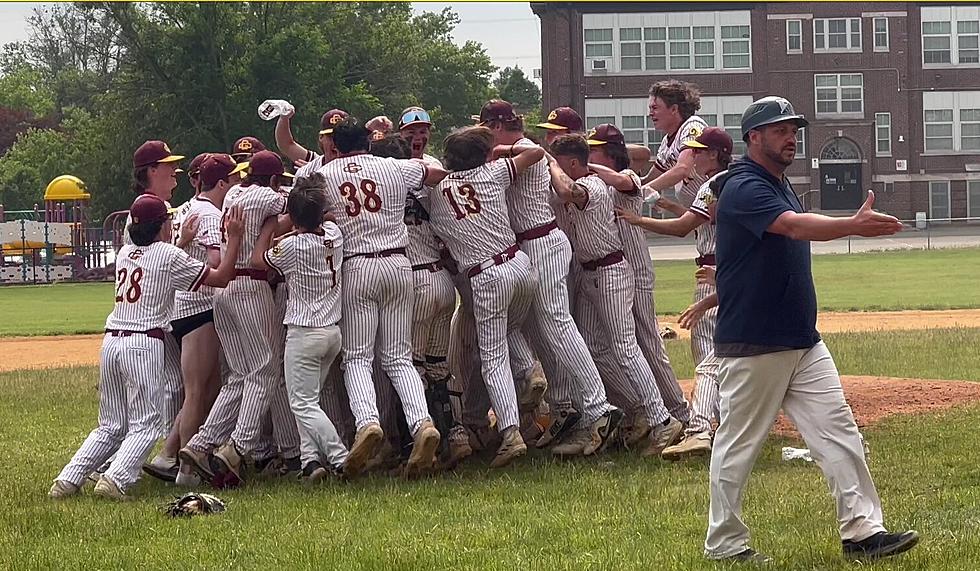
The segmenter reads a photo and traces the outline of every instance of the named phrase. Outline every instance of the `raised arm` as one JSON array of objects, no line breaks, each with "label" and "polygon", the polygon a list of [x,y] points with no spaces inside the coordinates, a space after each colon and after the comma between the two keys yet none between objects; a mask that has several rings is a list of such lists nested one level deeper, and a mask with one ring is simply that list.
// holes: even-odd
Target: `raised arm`
[{"label": "raised arm", "polygon": [[289,232],[292,226],[292,222],[288,214],[284,214],[277,216],[271,216],[265,220],[261,228],[260,233],[253,248],[250,260],[250,265],[254,268],[262,270],[269,270],[269,266],[265,263],[264,256],[265,252],[273,246],[273,238]]},{"label": "raised arm", "polygon": [[234,206],[227,211],[222,222],[227,240],[227,248],[217,268],[209,271],[202,284],[214,287],[225,287],[235,276],[235,265],[240,249],[244,227],[243,211],[240,207]]},{"label": "raised arm", "polygon": [[789,211],[782,213],[766,230],[771,233],[783,235],[796,240],[827,241],[852,235],[870,237],[896,234],[902,229],[902,223],[892,216],[872,211],[875,198],[874,193],[869,191],[867,200],[853,216],[838,218],[810,213],[800,213]]},{"label": "raised arm", "polygon": [[551,155],[547,154],[549,170],[551,177],[551,184],[559,198],[564,202],[574,204],[579,210],[583,210],[588,204],[588,194],[585,188],[580,185],[575,183],[561,168]]},{"label": "raised arm", "polygon": [[526,145],[516,146],[511,146],[512,152],[512,158],[518,175],[521,175],[544,158],[545,154],[544,149],[536,145]]},{"label": "raised arm", "polygon": [[308,159],[309,151],[295,141],[291,131],[290,119],[295,112],[291,112],[288,114],[280,115],[277,121],[275,129],[275,138],[278,150],[292,162]]},{"label": "raised arm", "polygon": [[694,162],[694,154],[693,150],[689,148],[685,148],[680,154],[675,165],[663,173],[656,168],[653,168],[642,181],[646,185],[651,186],[658,191],[662,192],[667,189],[673,187],[678,183],[689,177],[693,170]]}]

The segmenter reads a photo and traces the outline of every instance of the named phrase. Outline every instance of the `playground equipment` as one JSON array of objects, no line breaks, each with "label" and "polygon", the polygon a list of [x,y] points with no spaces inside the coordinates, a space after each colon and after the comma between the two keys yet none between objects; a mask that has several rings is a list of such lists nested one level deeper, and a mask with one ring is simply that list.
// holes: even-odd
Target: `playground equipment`
[{"label": "playground equipment", "polygon": [[[91,198],[82,180],[70,175],[63,175],[52,180],[45,189],[43,215],[36,204],[33,210],[17,211],[4,211],[0,205],[0,254],[2,258],[0,269],[0,283],[45,283],[75,279],[105,279],[110,273],[108,255],[112,248],[104,238],[103,228],[87,228],[88,204]],[[17,219],[7,220],[9,215]]]}]

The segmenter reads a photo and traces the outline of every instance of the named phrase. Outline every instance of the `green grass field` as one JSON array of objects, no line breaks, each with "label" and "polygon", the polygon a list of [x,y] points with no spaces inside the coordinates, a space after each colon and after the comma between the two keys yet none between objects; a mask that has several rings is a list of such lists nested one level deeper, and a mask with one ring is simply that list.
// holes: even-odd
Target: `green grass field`
[{"label": "green grass field", "polygon": [[[952,249],[944,250],[871,253],[866,254],[813,256],[813,268],[820,309],[829,311],[978,308],[980,304],[980,249]],[[113,283],[85,283],[42,286],[21,286],[0,288],[0,336],[93,333],[101,331],[112,305]],[[657,262],[656,303],[658,314],[678,315],[691,303],[695,266],[687,261]]]},{"label": "green grass field", "polygon": [[[230,505],[227,514],[178,521],[167,519],[156,509],[172,495],[172,489],[148,479],[138,484],[136,502],[112,505],[88,495],[56,504],[44,498],[50,482],[96,422],[96,367],[0,373],[0,441],[8,443],[0,495],[0,569],[95,568],[308,568],[366,570],[389,569],[617,569],[719,569],[701,558],[707,506],[707,474],[704,462],[670,464],[619,453],[573,462],[557,462],[539,453],[502,472],[470,464],[458,474],[419,482],[403,482],[375,476],[348,485],[328,484],[312,490],[290,482],[249,483],[244,489],[219,493]],[[870,460],[890,527],[916,527],[923,535],[923,543],[910,554],[873,566],[879,569],[976,569],[980,556],[980,473],[973,436],[980,407],[968,406],[940,414],[892,418],[864,432],[872,451]],[[746,497],[746,519],[753,529],[755,546],[776,558],[776,569],[853,569],[840,557],[832,502],[817,466],[780,461],[779,450],[788,441],[771,438],[758,463]],[[827,335],[843,373],[980,380],[977,351],[980,329],[946,331]],[[688,347],[671,343],[671,354],[678,362]],[[927,347],[941,347],[945,359],[929,358]],[[889,355],[899,370],[889,369]]]}]

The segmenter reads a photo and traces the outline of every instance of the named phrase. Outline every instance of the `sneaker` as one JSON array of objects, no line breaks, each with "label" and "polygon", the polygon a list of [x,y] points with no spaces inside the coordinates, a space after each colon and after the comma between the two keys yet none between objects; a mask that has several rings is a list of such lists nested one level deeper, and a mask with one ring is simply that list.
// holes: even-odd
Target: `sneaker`
[{"label": "sneaker", "polygon": [[499,468],[507,465],[517,458],[525,455],[527,451],[527,447],[520,435],[516,425],[505,430],[502,434],[502,442],[497,450],[494,458],[491,463],[491,468]]},{"label": "sneaker", "polygon": [[244,483],[241,471],[243,460],[242,456],[235,446],[233,441],[229,441],[214,451],[213,457],[217,461],[214,466],[216,479],[220,480],[218,486],[222,488],[227,488],[236,487]]},{"label": "sneaker", "polygon": [[164,456],[158,454],[149,462],[144,464],[142,468],[143,472],[153,477],[169,483],[175,482],[179,466],[177,458]]},{"label": "sneaker", "polygon": [[844,557],[852,561],[865,559],[869,560],[887,557],[899,554],[911,549],[919,542],[920,536],[916,531],[911,530],[898,533],[880,532],[860,541],[847,540],[842,542]]},{"label": "sneaker", "polygon": [[636,448],[646,441],[651,431],[651,427],[646,417],[642,414],[637,414],[634,418],[633,422],[629,428],[623,431],[623,442],[626,449],[628,450]]},{"label": "sneaker", "polygon": [[613,441],[617,438],[621,424],[624,418],[624,413],[620,410],[616,408],[611,408],[592,424],[591,429],[593,435],[592,442],[596,445],[587,447],[584,451],[584,455],[588,456],[597,453],[604,452]]},{"label": "sneaker", "polygon": [[191,467],[181,464],[175,479],[176,486],[186,488],[196,488],[202,485],[202,479]]},{"label": "sneaker", "polygon": [[214,477],[214,472],[211,466],[210,458],[209,454],[195,450],[186,446],[178,452],[178,457],[181,463],[191,468],[194,473],[198,474],[201,479],[205,481],[211,481]]},{"label": "sneaker", "polygon": [[410,478],[420,475],[433,468],[436,450],[440,442],[441,436],[439,432],[434,426],[431,420],[426,419],[415,433],[412,451],[407,461],[403,475]]},{"label": "sneaker", "polygon": [[49,491],[48,496],[49,498],[57,500],[64,499],[76,494],[80,491],[80,487],[70,482],[62,480],[55,480]]},{"label": "sneaker", "polygon": [[125,494],[118,486],[118,485],[109,478],[103,475],[95,486],[94,493],[99,496],[110,499],[121,501],[127,501],[132,499],[132,497]]},{"label": "sneaker", "polygon": [[721,559],[721,561],[728,562],[763,564],[769,564],[773,562],[772,558],[756,551],[750,548],[746,548],[745,550],[736,554]]},{"label": "sneaker", "polygon": [[569,457],[583,455],[587,455],[586,450],[595,450],[601,444],[601,440],[596,432],[594,431],[592,426],[577,426],[558,444],[552,447],[551,451],[553,455],[560,457]]},{"label": "sneaker", "polygon": [[520,412],[528,412],[532,411],[538,407],[548,386],[547,380],[540,362],[536,362],[528,374],[527,381],[524,391],[519,395],[518,404]]},{"label": "sneaker", "polygon": [[348,456],[344,464],[344,473],[347,478],[351,479],[362,473],[368,461],[375,453],[384,436],[383,429],[376,423],[371,423],[358,430]]},{"label": "sneaker", "polygon": [[313,484],[326,478],[329,474],[329,473],[319,461],[314,460],[306,464],[302,469],[301,479],[307,484]]},{"label": "sneaker", "polygon": [[661,454],[662,458],[666,460],[673,461],[681,460],[686,458],[710,456],[712,445],[712,438],[710,432],[700,432],[692,434],[686,434],[680,442],[674,445],[664,448]]},{"label": "sneaker", "polygon": [[682,437],[684,428],[682,423],[670,416],[666,423],[656,426],[650,433],[648,439],[648,446],[641,453],[642,457],[659,456],[665,448],[675,443]]},{"label": "sneaker", "polygon": [[544,448],[559,440],[571,431],[581,417],[580,413],[573,409],[563,409],[558,411],[549,429],[539,438],[535,444],[536,448]]},{"label": "sneaker", "polygon": [[451,429],[448,442],[449,448],[449,464],[455,466],[473,454],[473,449],[471,446],[469,437],[465,428],[460,425],[456,425]]}]

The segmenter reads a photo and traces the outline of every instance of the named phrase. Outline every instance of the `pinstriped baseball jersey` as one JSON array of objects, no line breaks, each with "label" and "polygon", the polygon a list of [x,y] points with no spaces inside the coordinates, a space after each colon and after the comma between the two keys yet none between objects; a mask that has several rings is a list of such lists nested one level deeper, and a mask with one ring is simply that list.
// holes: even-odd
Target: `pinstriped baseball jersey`
[{"label": "pinstriped baseball jersey", "polygon": [[588,202],[582,211],[575,204],[567,203],[565,209],[571,219],[571,240],[574,246],[574,253],[577,260],[582,263],[600,259],[623,248],[614,217],[613,202],[607,185],[597,175],[591,174],[575,181],[576,185],[586,190],[588,194]]},{"label": "pinstriped baseball jersey", "polygon": [[[132,245],[133,243],[131,238],[129,234],[129,228],[132,222],[131,214],[127,214],[127,216],[123,230],[123,234],[122,245]],[[170,210],[171,206],[169,201],[164,201],[166,206]],[[143,194],[149,194],[148,192]]]},{"label": "pinstriped baseball jersey", "polygon": [[[221,212],[208,198],[196,197],[185,203],[186,208],[182,205],[185,217],[194,214],[198,214],[198,228],[195,237],[184,251],[193,258],[209,266],[208,251],[214,249],[220,249],[221,241]],[[214,289],[207,286],[202,286],[195,292],[177,291],[175,298],[172,320],[181,319],[204,312],[213,308],[213,299]]]},{"label": "pinstriped baseball jersey", "polygon": [[146,246],[127,245],[121,248],[116,260],[115,307],[106,320],[106,329],[141,331],[157,328],[169,329],[170,316],[175,294],[177,290],[194,291],[200,286],[209,270],[208,266],[194,259],[175,246],[162,242],[154,242]]},{"label": "pinstriped baseball jersey", "polygon": [[[410,194],[406,202],[405,219],[408,235],[408,244],[406,248],[406,254],[411,264],[416,265],[434,263],[440,259],[441,243],[430,226],[428,210],[428,202],[435,189],[428,186],[421,198]],[[434,157],[424,154],[422,159],[427,164],[442,167],[441,162]]]},{"label": "pinstriped baseball jersey", "polygon": [[[707,126],[706,122],[697,115],[693,115],[683,122],[673,137],[665,135],[658,150],[654,165],[661,171],[665,172],[676,165],[680,155],[685,149],[684,142],[696,139]],[[687,180],[676,195],[684,207],[689,207],[695,196],[702,181]]]},{"label": "pinstriped baseball jersey", "polygon": [[192,203],[194,199],[185,202],[176,208],[172,215],[172,243],[176,245],[179,238],[180,229],[183,223],[187,218],[190,213]]},{"label": "pinstriped baseball jersey", "polygon": [[715,254],[716,234],[715,224],[711,217],[709,207],[716,199],[714,192],[710,187],[711,182],[723,174],[727,173],[727,171],[722,171],[704,182],[700,188],[696,197],[689,210],[708,220],[695,230],[696,246],[700,255]]},{"label": "pinstriped baseball jersey", "polygon": [[462,268],[477,265],[517,243],[515,234],[510,225],[505,196],[506,190],[516,178],[516,169],[512,159],[506,158],[496,160],[471,170],[455,172],[448,175],[439,186],[438,195],[431,197],[431,222],[434,229],[447,246],[452,256]]},{"label": "pinstriped baseball jersey", "polygon": [[[509,218],[511,226],[515,232],[520,233],[546,224],[555,219],[555,215],[548,203],[547,199],[550,188],[550,176],[546,158],[542,158],[518,177],[508,190],[506,195]],[[522,138],[515,144],[520,145],[535,145],[530,139]]]},{"label": "pinstriped baseball jersey", "polygon": [[360,253],[370,253],[408,246],[408,233],[404,221],[407,193],[420,190],[428,171],[423,162],[379,157],[362,153],[334,159],[318,171],[325,176],[328,206],[335,214],[337,223],[344,235],[344,257]]},{"label": "pinstriped baseball jersey", "polygon": [[[623,248],[624,254],[633,269],[636,287],[640,289],[651,289],[654,284],[654,276],[646,236],[642,229],[617,218],[616,223]],[[629,169],[621,172],[630,177],[633,182],[636,191],[632,193],[622,192],[610,186],[609,191],[612,197],[614,206],[640,215],[644,200],[639,191],[641,182],[637,174]]]},{"label": "pinstriped baseball jersey", "polygon": [[[307,160],[309,161],[295,171],[295,176],[296,178],[309,176],[324,166],[323,156],[318,154],[314,154],[312,160]],[[309,157],[312,152],[307,155]]]},{"label": "pinstriped baseball jersey", "polygon": [[343,237],[338,226],[331,222],[325,222],[321,228],[321,233],[305,233],[289,236],[264,254],[265,262],[282,275],[289,289],[286,311],[283,323],[287,325],[322,328],[339,323],[341,315],[341,279],[340,275],[343,250]]},{"label": "pinstriped baseball jersey", "polygon": [[[242,209],[244,217],[244,229],[241,246],[235,267],[241,269],[250,267],[250,259],[256,242],[261,232],[261,228],[265,220],[271,216],[276,216],[284,213],[286,205],[286,194],[276,191],[269,187],[254,185],[246,187],[236,185],[227,192],[224,203],[225,212],[234,205]],[[221,249],[223,255],[226,248],[226,243],[222,240]]]}]

